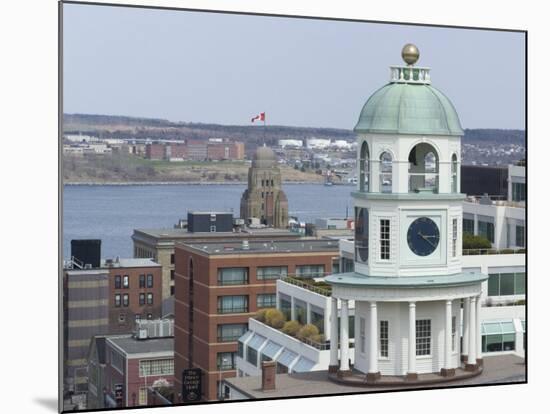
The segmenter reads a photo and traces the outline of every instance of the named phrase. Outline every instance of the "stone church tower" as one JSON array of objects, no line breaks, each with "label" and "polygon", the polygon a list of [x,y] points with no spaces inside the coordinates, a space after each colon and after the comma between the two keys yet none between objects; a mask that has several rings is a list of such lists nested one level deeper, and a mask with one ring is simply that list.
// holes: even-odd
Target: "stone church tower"
[{"label": "stone church tower", "polygon": [[248,173],[248,187],[244,192],[241,199],[241,218],[248,220],[252,218],[258,218],[262,224],[278,228],[286,228],[288,224],[288,203],[286,195],[281,189],[282,185],[281,173],[277,163],[275,154],[270,148],[263,146],[258,148],[254,156],[251,167]]}]

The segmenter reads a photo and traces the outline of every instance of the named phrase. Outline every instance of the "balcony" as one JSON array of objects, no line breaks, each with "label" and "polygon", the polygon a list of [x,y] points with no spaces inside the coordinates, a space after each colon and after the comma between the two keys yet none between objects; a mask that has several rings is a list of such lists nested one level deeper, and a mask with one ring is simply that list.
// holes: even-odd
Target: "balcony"
[{"label": "balcony", "polygon": [[324,296],[331,297],[331,285],[324,282],[318,282],[313,279],[300,279],[292,277],[287,277],[285,278],[281,278],[282,281],[302,288]]},{"label": "balcony", "polygon": [[462,253],[463,256],[478,255],[490,255],[521,254],[526,254],[526,248],[512,249],[506,248],[508,249],[463,249]]}]

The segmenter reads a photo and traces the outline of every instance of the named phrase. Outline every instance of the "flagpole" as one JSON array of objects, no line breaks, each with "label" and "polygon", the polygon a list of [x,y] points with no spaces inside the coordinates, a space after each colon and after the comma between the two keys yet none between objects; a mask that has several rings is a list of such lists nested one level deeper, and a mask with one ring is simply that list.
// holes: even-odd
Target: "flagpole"
[{"label": "flagpole", "polygon": [[266,143],[266,114],[264,111],[264,121],[263,119],[264,124],[263,137],[263,143],[265,147]]}]

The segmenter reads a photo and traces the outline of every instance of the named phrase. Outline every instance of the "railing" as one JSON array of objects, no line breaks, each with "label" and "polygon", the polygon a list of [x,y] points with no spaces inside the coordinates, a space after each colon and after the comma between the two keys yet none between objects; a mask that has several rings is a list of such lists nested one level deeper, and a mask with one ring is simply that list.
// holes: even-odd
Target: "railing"
[{"label": "railing", "polygon": [[281,278],[281,280],[287,283],[292,284],[297,286],[325,296],[331,296],[331,289],[328,287],[321,287],[315,286],[310,283],[306,282],[290,277],[284,277],[286,278]]},{"label": "railing", "polygon": [[462,253],[463,256],[474,255],[489,255],[512,254],[526,254],[526,248],[520,248],[518,249],[463,249]]},{"label": "railing", "polygon": [[431,83],[430,72],[430,68],[420,67],[392,66],[390,66],[390,81],[393,82],[403,83],[405,82],[410,83],[429,84]]},{"label": "railing", "polygon": [[435,193],[439,192],[438,191],[439,179],[439,173],[409,173],[409,192],[419,192],[423,190],[430,190]]}]

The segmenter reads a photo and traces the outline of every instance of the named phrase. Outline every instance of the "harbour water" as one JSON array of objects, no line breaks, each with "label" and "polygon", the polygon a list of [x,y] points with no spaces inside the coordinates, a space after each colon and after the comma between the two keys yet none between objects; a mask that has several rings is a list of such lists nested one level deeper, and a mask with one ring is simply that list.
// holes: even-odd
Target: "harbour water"
[{"label": "harbour water", "polygon": [[[102,257],[133,257],[131,236],[135,228],[171,228],[181,218],[187,218],[187,211],[232,211],[235,217],[239,216],[240,197],[245,189],[245,185],[181,185],[66,185],[63,190],[63,248],[64,258],[70,255],[70,239],[93,238],[102,239]],[[289,215],[298,217],[300,221],[313,222],[315,218],[330,217],[345,217],[347,209],[352,216],[352,201],[350,193],[354,190],[354,186],[325,186],[321,184],[284,184],[284,190],[288,197]]]}]

